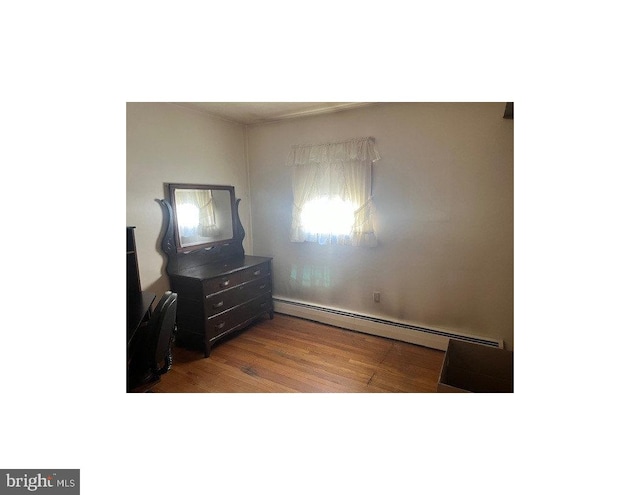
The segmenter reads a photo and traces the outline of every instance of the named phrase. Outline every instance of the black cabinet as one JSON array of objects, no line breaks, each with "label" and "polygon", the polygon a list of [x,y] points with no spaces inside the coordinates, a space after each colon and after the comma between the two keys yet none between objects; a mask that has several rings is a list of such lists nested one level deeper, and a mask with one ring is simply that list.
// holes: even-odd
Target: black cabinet
[{"label": "black cabinet", "polygon": [[136,294],[141,292],[141,288],[137,255],[134,231],[135,227],[128,227],[126,228],[127,232],[127,295]]}]

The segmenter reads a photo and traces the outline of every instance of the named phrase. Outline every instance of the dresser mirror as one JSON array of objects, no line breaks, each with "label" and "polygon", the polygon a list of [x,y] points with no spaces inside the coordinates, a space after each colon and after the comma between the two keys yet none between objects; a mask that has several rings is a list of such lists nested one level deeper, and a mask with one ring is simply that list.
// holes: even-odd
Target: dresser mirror
[{"label": "dresser mirror", "polygon": [[233,186],[186,184],[168,184],[168,191],[172,209],[175,216],[174,233],[177,252],[186,252],[227,243],[233,240],[236,230],[234,210],[236,200]]}]

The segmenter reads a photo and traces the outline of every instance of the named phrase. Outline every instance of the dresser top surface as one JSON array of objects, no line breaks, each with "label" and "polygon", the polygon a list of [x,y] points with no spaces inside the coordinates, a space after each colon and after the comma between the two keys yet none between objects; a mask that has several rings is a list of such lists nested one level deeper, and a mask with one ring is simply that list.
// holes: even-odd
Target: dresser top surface
[{"label": "dresser top surface", "polygon": [[247,255],[234,259],[200,265],[179,271],[171,275],[174,276],[192,278],[203,280],[225,275],[254,266],[271,261],[271,257],[262,257]]}]

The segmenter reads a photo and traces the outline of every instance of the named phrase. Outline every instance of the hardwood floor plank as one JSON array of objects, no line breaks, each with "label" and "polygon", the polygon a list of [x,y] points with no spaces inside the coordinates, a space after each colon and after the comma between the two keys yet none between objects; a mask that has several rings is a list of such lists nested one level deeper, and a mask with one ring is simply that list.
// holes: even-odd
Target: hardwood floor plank
[{"label": "hardwood floor plank", "polygon": [[341,355],[331,354],[325,350],[317,350],[313,349],[302,353],[296,353],[296,346],[283,347],[272,348],[269,360],[275,365],[282,365],[292,372],[298,373],[334,384],[349,385],[349,381],[361,382],[368,374],[367,370],[363,370],[364,366],[349,364],[349,354]]},{"label": "hardwood floor plank", "polygon": [[173,367],[152,390],[159,392],[203,393],[208,392],[264,393],[321,392],[329,393],[360,392],[368,393],[401,392],[408,393],[435,392],[445,352],[367,334],[355,332],[276,313],[273,320],[261,320],[240,333],[215,345],[209,358],[203,358],[201,351],[175,347]]}]

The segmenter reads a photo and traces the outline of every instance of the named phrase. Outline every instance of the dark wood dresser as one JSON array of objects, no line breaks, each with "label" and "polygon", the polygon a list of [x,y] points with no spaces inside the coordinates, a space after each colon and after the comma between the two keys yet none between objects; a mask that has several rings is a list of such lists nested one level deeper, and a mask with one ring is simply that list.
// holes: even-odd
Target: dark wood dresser
[{"label": "dark wood dresser", "polygon": [[176,341],[177,345],[203,345],[205,358],[209,356],[211,347],[216,341],[236,331],[244,328],[263,315],[268,315],[273,318],[272,286],[271,279],[271,258],[248,256],[240,258],[193,267],[169,276],[172,290],[178,293],[180,298],[177,315],[178,332]]},{"label": "dark wood dresser", "polygon": [[165,184],[170,201],[159,200],[167,214],[167,225],[161,248],[168,255],[167,271],[172,291],[178,293],[176,345],[202,348],[206,358],[210,356],[212,346],[221,339],[245,328],[260,318],[267,316],[273,319],[272,282],[272,258],[245,255],[242,243],[245,233],[238,215],[238,206],[240,199],[236,200],[234,188],[230,186],[179,184]]}]

